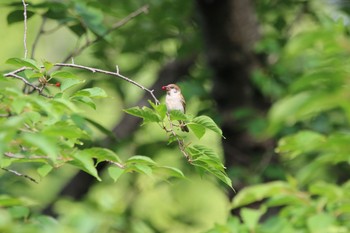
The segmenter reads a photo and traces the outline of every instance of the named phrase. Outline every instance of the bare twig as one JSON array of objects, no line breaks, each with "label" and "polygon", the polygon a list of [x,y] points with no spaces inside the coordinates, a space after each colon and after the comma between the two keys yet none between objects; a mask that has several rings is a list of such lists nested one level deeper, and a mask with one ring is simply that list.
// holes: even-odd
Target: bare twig
[{"label": "bare twig", "polygon": [[86,70],[90,71],[93,73],[101,73],[103,74],[112,76],[117,77],[134,85],[149,93],[152,97],[156,104],[158,104],[160,103],[158,99],[155,96],[153,92],[155,91],[153,90],[151,90],[125,76],[121,75],[118,69],[118,72],[113,72],[100,69],[96,68],[89,67],[75,64],[57,63],[53,65],[55,66],[62,67],[68,67]]},{"label": "bare twig", "polygon": [[112,164],[117,166],[118,167],[122,169],[125,169],[125,165],[114,161],[108,160],[105,161],[108,162]]},{"label": "bare twig", "polygon": [[40,26],[39,31],[36,36],[32,45],[31,56],[31,58],[34,58],[36,47],[38,43],[40,38],[44,33],[44,27],[46,22],[46,18],[44,17],[42,21]]},{"label": "bare twig", "polygon": [[48,98],[52,98],[52,97],[43,93],[43,87],[39,87],[29,82],[28,80],[21,76],[20,76],[16,74],[27,69],[31,69],[27,67],[23,67],[14,71],[4,74],[4,77],[10,77],[21,80],[24,83],[29,86],[33,88],[33,90],[38,91],[39,95],[41,95]]},{"label": "bare twig", "polygon": [[4,168],[0,168],[3,170],[11,173],[17,176],[23,177],[30,180],[31,181],[37,184],[39,183],[33,178],[25,174],[23,174],[17,171],[10,169]]},{"label": "bare twig", "polygon": [[112,32],[118,28],[121,27],[130,21],[134,18],[143,13],[147,13],[148,11],[149,6],[147,5],[142,6],[142,7],[131,13],[127,16],[121,20],[112,25],[113,26],[109,29],[103,34],[99,36],[98,36],[93,40],[87,40],[82,46],[71,53],[67,55],[67,56],[63,61],[62,63],[65,63],[71,59],[71,58],[76,56],[83,52],[86,48],[95,43],[99,41]]},{"label": "bare twig", "polygon": [[27,3],[26,5],[25,0],[22,0],[23,5],[24,9],[23,16],[24,14],[24,37],[23,41],[24,45],[24,58],[27,58],[28,51],[27,48]]}]

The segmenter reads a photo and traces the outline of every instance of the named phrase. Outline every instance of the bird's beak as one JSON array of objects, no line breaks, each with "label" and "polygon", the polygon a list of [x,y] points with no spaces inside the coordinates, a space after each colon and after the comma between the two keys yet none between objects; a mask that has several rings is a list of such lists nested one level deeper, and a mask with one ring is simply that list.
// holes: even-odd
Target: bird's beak
[{"label": "bird's beak", "polygon": [[166,86],[162,86],[162,90],[168,90],[168,87]]}]

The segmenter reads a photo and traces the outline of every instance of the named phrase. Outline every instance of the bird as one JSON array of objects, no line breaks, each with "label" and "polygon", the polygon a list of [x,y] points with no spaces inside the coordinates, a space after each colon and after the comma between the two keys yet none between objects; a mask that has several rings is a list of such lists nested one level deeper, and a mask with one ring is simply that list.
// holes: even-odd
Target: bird
[{"label": "bird", "polygon": [[[167,92],[165,100],[166,105],[168,112],[175,110],[178,110],[185,114],[186,110],[186,105],[185,100],[182,94],[181,93],[181,89],[175,84],[169,84],[167,85],[162,87],[162,90],[164,90]],[[179,121],[181,130],[184,132],[189,132],[189,130],[185,123],[183,121]]]}]

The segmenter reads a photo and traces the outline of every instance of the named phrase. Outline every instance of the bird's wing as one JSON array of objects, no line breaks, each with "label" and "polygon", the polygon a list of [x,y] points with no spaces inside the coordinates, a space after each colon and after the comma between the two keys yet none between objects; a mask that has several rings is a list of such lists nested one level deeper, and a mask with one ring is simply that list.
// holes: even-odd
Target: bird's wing
[{"label": "bird's wing", "polygon": [[186,112],[186,103],[184,98],[183,97],[182,95],[181,101],[183,105],[184,111],[185,114]]}]

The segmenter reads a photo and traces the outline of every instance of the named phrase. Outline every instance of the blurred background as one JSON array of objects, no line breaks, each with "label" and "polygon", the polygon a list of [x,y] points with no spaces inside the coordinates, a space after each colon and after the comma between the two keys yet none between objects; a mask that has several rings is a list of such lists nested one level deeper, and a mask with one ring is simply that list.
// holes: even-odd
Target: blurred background
[{"label": "blurred background", "polygon": [[[80,72],[78,76],[85,80],[84,87],[99,86],[108,93],[108,97],[97,101],[96,110],[82,107],[82,113],[111,131],[116,138],[97,129],[93,129],[93,140],[86,144],[108,147],[124,159],[134,155],[146,155],[163,165],[169,164],[182,170],[188,179],[164,181],[155,177],[131,173],[123,176],[115,183],[106,174],[104,163],[98,167],[103,181],[99,182],[93,177],[68,165],[56,169],[36,185],[5,172],[0,173],[0,195],[7,195],[26,200],[34,216],[54,216],[57,220],[47,217],[37,218],[37,222],[55,232],[128,232],[132,233],[165,232],[170,233],[195,232],[349,232],[349,224],[345,220],[349,215],[350,204],[346,197],[349,192],[349,123],[350,117],[349,92],[349,18],[350,2],[343,0],[176,0],[120,0],[74,0],[48,1],[28,0],[28,26],[27,37],[29,57],[52,62],[69,62],[112,71],[118,66],[120,73],[155,91],[155,95],[164,102],[163,84],[176,83],[181,87],[187,103],[187,112],[192,115],[209,115],[222,128],[225,140],[214,134],[207,134],[200,144],[209,145],[222,157],[237,194],[211,177],[202,178],[183,158],[175,144],[168,145],[165,133],[155,124],[142,125],[140,120],[123,112],[125,108],[148,105],[149,95],[127,82],[99,74]],[[310,199],[304,203],[319,207],[306,210],[292,206],[296,201],[281,202],[291,208],[280,212],[281,208],[276,204],[256,215],[249,212],[242,217],[241,207],[232,209],[231,202],[240,191],[258,184],[262,185],[272,181],[288,182],[297,191],[290,196],[307,195]],[[21,1],[2,0],[0,9],[1,47],[0,61],[3,73],[12,68],[4,63],[8,58],[23,56],[23,6]],[[0,208],[0,226],[11,222],[13,228],[3,228],[9,231],[20,228],[24,232],[35,232],[19,219],[11,220],[7,212]],[[280,192],[256,190],[254,201],[246,201],[254,209],[259,209],[263,200]],[[145,9],[122,26],[109,30],[117,23],[140,8]],[[329,222],[334,231],[321,231],[313,224],[315,220]],[[321,181],[330,186],[318,186],[321,191],[314,194],[309,186]],[[334,191],[322,198],[323,202],[314,203],[313,199],[330,189]],[[325,210],[320,218],[306,220]],[[30,173],[31,167],[20,167],[20,169]],[[277,224],[288,225],[288,229],[278,228]],[[346,210],[338,210],[337,200]],[[279,213],[285,221],[276,220]]]}]

